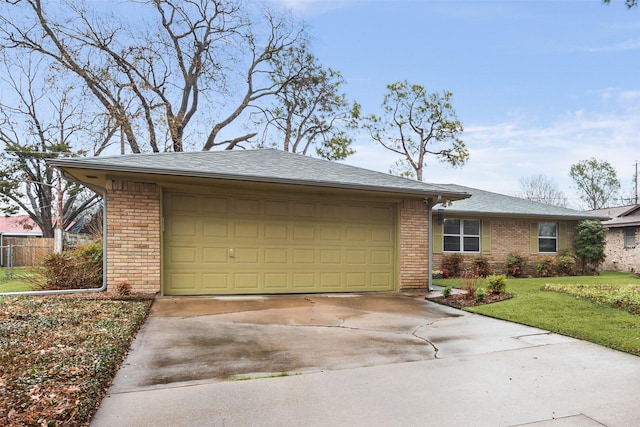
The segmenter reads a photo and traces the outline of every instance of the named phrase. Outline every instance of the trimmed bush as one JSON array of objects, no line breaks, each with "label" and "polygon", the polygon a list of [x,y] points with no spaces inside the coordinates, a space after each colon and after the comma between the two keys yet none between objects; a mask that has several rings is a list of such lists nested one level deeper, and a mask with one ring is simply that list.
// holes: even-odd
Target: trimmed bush
[{"label": "trimmed bush", "polygon": [[485,281],[487,289],[491,294],[500,294],[505,292],[506,290],[507,279],[505,275],[492,275],[487,277]]},{"label": "trimmed bush", "polygon": [[473,263],[474,274],[480,277],[486,277],[492,274],[492,268],[487,258],[483,256],[478,256],[474,258]]},{"label": "trimmed bush", "polygon": [[475,297],[477,301],[484,301],[484,300],[486,296],[486,291],[484,288],[480,287],[478,287],[475,292]]},{"label": "trimmed bush", "polygon": [[518,278],[523,276],[527,262],[527,258],[521,254],[517,252],[511,252],[507,257],[504,266],[506,274],[510,276]]},{"label": "trimmed bush", "polygon": [[442,257],[442,261],[443,271],[446,269],[448,272],[450,277],[460,277],[463,270],[463,263],[464,259],[462,255],[457,253],[450,253],[452,254],[447,254]]},{"label": "trimmed bush", "polygon": [[551,256],[545,256],[538,259],[535,264],[535,268],[537,276],[542,277],[549,277],[554,274],[555,264],[555,257]]},{"label": "trimmed bush", "polygon": [[572,276],[576,275],[576,265],[577,263],[575,257],[572,255],[568,254],[566,255],[560,255],[556,257],[555,264],[556,270],[559,275],[564,276]]}]

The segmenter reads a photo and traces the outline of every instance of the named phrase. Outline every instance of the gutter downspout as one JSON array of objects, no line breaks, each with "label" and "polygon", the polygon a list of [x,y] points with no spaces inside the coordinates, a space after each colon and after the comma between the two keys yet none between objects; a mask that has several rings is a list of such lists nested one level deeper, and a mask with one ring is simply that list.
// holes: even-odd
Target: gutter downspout
[{"label": "gutter downspout", "polygon": [[[107,189],[103,187],[96,187],[102,191],[103,201],[103,237],[103,279],[101,287],[97,288],[85,289],[51,290],[36,291],[8,292],[0,293],[0,296],[39,296],[84,293],[97,293],[107,291]],[[65,178],[76,183],[81,184],[81,183],[65,175]]]},{"label": "gutter downspout", "polygon": [[428,273],[428,291],[430,292],[434,290],[432,286],[432,282],[433,248],[433,232],[432,225],[433,227],[432,211],[433,207],[438,204],[442,201],[442,196],[438,195],[435,202],[430,198],[424,200],[427,205],[427,217],[428,231]]}]

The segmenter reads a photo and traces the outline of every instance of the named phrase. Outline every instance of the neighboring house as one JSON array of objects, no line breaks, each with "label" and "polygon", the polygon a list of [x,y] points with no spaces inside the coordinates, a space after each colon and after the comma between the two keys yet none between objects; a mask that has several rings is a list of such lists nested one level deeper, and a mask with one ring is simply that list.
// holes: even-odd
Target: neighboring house
[{"label": "neighboring house", "polygon": [[595,215],[606,216],[611,219],[602,221],[602,225],[607,228],[605,253],[606,257],[602,267],[605,270],[622,271],[637,271],[640,266],[640,247],[638,244],[640,221],[640,205],[625,206],[608,208],[589,211]]},{"label": "neighboring house", "polygon": [[276,150],[236,150],[232,151],[140,154],[122,156],[56,159],[48,163],[62,170],[67,177],[82,182],[105,197],[107,286],[112,290],[121,282],[128,282],[133,292],[158,292],[165,295],[242,294],[426,290],[428,281],[428,211],[436,200],[455,201],[470,197],[465,191],[449,186],[424,183],[387,174]]},{"label": "neighboring house", "polygon": [[[0,216],[0,266],[5,267],[8,262],[8,249],[9,245],[18,246],[29,246],[33,245],[40,246],[42,242],[38,242],[42,236],[42,232],[38,225],[27,215],[16,215],[14,216]],[[22,252],[18,255],[14,255],[13,261],[14,265],[22,265],[26,263],[24,254]]]},{"label": "neighboring house", "polygon": [[470,194],[470,198],[454,202],[449,207],[437,206],[433,209],[433,261],[434,269],[442,269],[442,256],[453,252],[462,254],[467,267],[471,266],[474,259],[480,256],[487,258],[495,272],[502,272],[507,255],[512,252],[517,252],[527,257],[529,266],[525,272],[532,275],[536,260],[543,256],[556,255],[564,250],[571,250],[577,222],[583,219],[607,220],[607,215],[583,212],[490,192],[458,185],[446,185],[449,189]]}]

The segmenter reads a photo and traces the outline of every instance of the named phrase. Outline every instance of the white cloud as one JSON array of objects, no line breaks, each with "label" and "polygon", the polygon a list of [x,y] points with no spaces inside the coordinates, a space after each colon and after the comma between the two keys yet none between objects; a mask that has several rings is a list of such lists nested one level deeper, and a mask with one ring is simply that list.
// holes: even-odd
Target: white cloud
[{"label": "white cloud", "polygon": [[[616,169],[624,192],[628,192],[630,178],[633,174],[635,161],[640,159],[638,140],[640,133],[640,122],[637,115],[630,111],[625,113],[598,114],[585,111],[575,111],[562,116],[552,123],[542,124],[522,117],[510,122],[468,126],[462,136],[470,152],[469,162],[461,168],[455,169],[431,159],[425,171],[425,181],[437,183],[454,183],[509,195],[519,193],[519,177],[541,174],[555,181],[568,198],[572,206],[579,207],[581,203],[569,175],[570,165],[592,157],[602,161],[607,161]],[[398,156],[374,144],[364,135],[360,135],[355,144],[358,152],[345,163],[380,171],[385,173]]]}]

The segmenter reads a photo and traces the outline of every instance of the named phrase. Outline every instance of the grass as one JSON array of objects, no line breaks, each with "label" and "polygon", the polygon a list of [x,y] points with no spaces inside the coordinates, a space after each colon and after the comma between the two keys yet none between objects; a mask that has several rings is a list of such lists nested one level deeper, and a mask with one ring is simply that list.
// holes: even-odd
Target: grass
[{"label": "grass", "polygon": [[34,284],[28,279],[34,275],[24,268],[19,267],[14,269],[15,275],[16,277],[11,279],[7,279],[6,267],[0,267],[0,292],[14,292],[29,291],[33,290]]},{"label": "grass", "polygon": [[[599,276],[585,276],[550,278],[508,279],[506,291],[514,295],[512,299],[497,303],[468,308],[468,311],[540,328],[634,354],[640,356],[640,315],[631,313],[635,309],[620,308],[610,296],[619,289],[636,289],[630,293],[640,292],[640,288],[628,286],[640,284],[631,273],[604,272]],[[457,287],[464,287],[464,281],[456,279],[434,280],[434,284],[441,286],[452,284]],[[598,289],[610,289],[600,293],[586,291]]]},{"label": "grass", "polygon": [[103,295],[87,297],[4,297],[0,302],[0,425],[31,426],[39,425],[56,426],[77,426],[88,425],[129,347],[134,335],[146,317],[152,300],[148,298],[110,299]]}]

